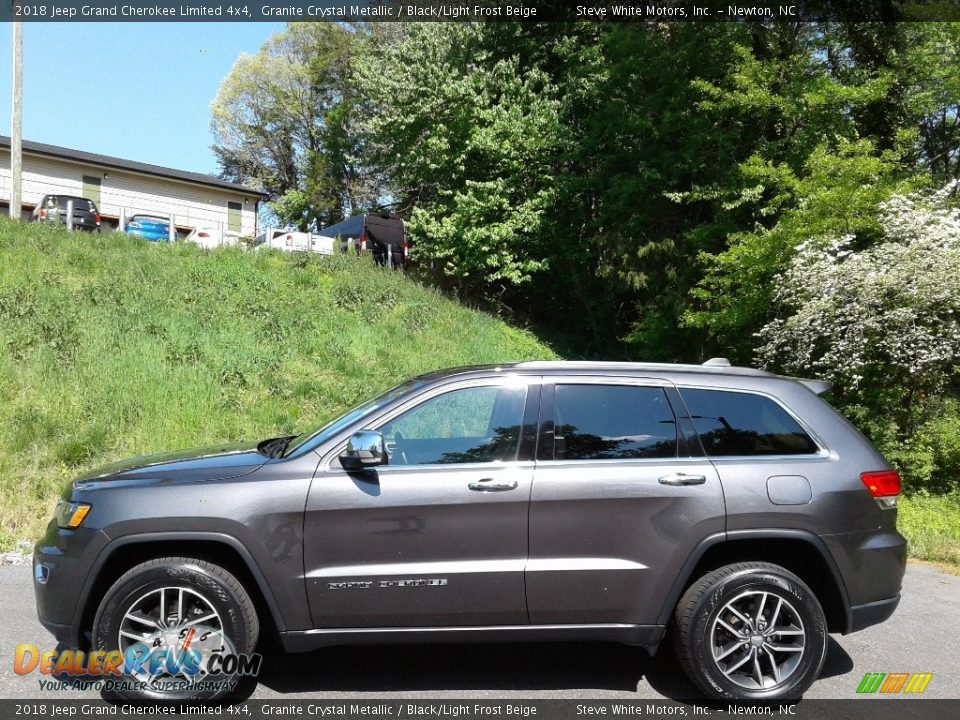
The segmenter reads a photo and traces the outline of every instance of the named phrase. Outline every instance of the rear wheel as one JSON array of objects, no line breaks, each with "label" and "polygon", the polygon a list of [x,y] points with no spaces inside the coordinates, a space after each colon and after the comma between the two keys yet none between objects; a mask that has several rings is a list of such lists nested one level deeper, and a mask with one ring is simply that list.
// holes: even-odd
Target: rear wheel
[{"label": "rear wheel", "polygon": [[805,583],[783,567],[761,562],[745,562],[722,567],[702,577],[687,590],[676,608],[676,648],[681,664],[692,681],[712,699],[771,700],[800,697],[818,676],[826,656],[827,633],[825,616],[817,598]]},{"label": "rear wheel", "polygon": [[258,618],[250,597],[234,576],[222,567],[203,560],[179,557],[166,557],[141,563],[122,575],[106,593],[94,619],[93,648],[99,650],[120,650],[126,657],[141,660],[132,666],[125,664],[125,673],[107,693],[125,699],[173,700],[210,699],[226,694],[239,678],[219,671],[218,663],[210,663],[212,657],[253,652],[259,632]]}]

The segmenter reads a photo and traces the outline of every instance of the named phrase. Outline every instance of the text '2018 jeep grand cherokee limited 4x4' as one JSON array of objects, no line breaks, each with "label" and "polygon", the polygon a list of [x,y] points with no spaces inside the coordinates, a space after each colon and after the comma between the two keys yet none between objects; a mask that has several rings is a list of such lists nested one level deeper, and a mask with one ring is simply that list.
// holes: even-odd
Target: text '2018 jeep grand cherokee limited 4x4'
[{"label": "text '2018 jeep grand cherokee limited 4x4'", "polygon": [[[711,698],[761,700],[797,697],[815,680],[824,662],[828,632],[848,633],[885,620],[896,609],[907,549],[896,529],[897,474],[862,435],[818,396],[826,384],[786,378],[716,360],[701,366],[540,361],[424,374],[356,408],[314,433],[198,452],[151,456],[111,465],[78,479],[65,492],[53,521],[35,549],[34,572],[39,619],[67,647],[126,653],[138,642],[156,651],[178,652],[199,627],[192,651],[252,653],[262,628],[276,633],[289,652],[335,644],[431,641],[610,640],[656,649],[669,629],[686,673]],[[209,697],[219,691],[168,687],[161,663],[127,697]]]}]

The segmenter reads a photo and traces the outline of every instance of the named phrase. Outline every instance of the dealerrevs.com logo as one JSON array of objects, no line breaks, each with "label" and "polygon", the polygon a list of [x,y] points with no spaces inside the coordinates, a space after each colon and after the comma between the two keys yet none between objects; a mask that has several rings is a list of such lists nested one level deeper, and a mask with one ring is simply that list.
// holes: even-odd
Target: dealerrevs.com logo
[{"label": "dealerrevs.com logo", "polygon": [[123,650],[64,651],[41,651],[36,645],[28,643],[15,646],[14,671],[17,675],[40,674],[40,689],[59,690],[77,688],[116,691],[147,691],[155,693],[228,692],[234,689],[241,676],[258,676],[262,661],[261,654],[235,654],[223,646],[211,651],[191,648],[189,636],[177,649],[136,643]]},{"label": "dealerrevs.com logo", "polygon": [[933,673],[866,673],[855,691],[859,694],[922,694],[925,690],[933,677]]}]

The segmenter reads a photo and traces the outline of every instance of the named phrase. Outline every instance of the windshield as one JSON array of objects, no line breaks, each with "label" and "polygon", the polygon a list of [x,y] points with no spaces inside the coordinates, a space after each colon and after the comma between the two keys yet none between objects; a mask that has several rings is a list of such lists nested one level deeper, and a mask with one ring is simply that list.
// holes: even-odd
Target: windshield
[{"label": "windshield", "polygon": [[319,428],[297,436],[291,440],[283,457],[288,457],[302,450],[309,450],[326,441],[369,414],[408,393],[426,385],[424,380],[410,380],[394,387],[381,395],[365,402],[357,406]]},{"label": "windshield", "polygon": [[55,196],[49,204],[52,205],[54,201],[57,203],[60,209],[65,210],[67,206],[68,202],[72,202],[75,210],[94,212],[94,206],[93,202],[85,198],[69,196]]}]

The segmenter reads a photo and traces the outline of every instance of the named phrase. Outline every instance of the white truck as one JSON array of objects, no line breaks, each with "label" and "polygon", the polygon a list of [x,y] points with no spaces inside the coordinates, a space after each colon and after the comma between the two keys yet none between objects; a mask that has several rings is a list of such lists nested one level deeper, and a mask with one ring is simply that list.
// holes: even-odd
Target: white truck
[{"label": "white truck", "polygon": [[275,248],[287,252],[313,252],[326,255],[333,255],[336,242],[334,238],[306,232],[276,230],[271,229],[262,233],[255,238],[253,244],[254,248]]}]

